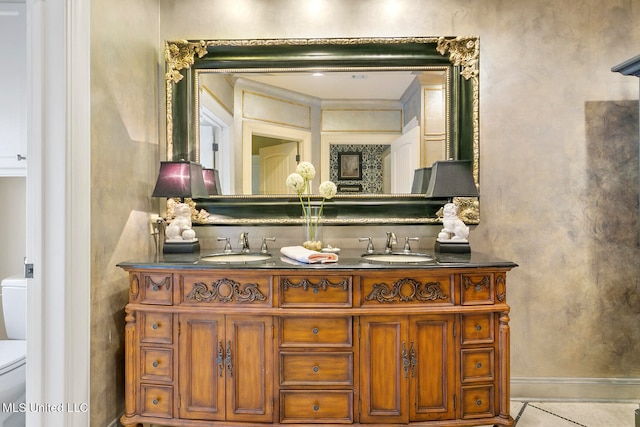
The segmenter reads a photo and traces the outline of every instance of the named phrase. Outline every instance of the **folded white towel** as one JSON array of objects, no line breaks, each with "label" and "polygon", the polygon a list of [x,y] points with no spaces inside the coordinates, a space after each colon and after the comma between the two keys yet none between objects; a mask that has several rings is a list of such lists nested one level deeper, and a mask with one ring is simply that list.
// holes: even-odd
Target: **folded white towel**
[{"label": "folded white towel", "polygon": [[287,257],[303,263],[323,263],[338,262],[338,255],[334,253],[323,253],[307,249],[302,246],[291,246],[287,247],[280,248],[281,253]]}]

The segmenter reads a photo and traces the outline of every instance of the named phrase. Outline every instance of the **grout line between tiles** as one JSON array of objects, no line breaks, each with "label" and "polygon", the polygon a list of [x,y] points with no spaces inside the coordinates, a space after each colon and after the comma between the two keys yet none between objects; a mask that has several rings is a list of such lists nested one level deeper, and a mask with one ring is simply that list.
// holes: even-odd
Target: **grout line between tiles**
[{"label": "grout line between tiles", "polygon": [[546,413],[547,413],[556,417],[564,420],[576,425],[583,427],[589,427],[587,426],[567,418],[559,415],[552,412],[536,406],[534,405],[527,405]]},{"label": "grout line between tiles", "polygon": [[524,412],[527,406],[528,406],[528,402],[526,401],[524,401],[522,406],[519,412],[514,421],[514,423],[513,427],[514,427],[517,425],[518,421]]}]

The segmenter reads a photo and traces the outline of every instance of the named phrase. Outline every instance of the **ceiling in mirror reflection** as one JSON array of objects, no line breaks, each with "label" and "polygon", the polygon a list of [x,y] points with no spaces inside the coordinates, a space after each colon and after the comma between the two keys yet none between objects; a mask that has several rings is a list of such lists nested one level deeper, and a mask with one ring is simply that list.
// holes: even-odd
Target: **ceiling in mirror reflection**
[{"label": "ceiling in mirror reflection", "polygon": [[374,72],[358,71],[345,72],[273,73],[241,75],[245,78],[268,85],[285,89],[301,94],[325,100],[399,100],[416,77],[416,71],[378,71]]}]

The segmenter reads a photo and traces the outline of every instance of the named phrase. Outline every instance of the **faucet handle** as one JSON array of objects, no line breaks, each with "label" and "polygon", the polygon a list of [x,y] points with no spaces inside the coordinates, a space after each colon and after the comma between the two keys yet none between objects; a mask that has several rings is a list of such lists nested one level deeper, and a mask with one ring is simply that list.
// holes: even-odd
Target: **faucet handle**
[{"label": "faucet handle", "polygon": [[232,252],[232,248],[230,242],[230,238],[228,237],[217,237],[217,240],[220,241],[224,241],[226,242],[223,250],[224,253],[228,253]]},{"label": "faucet handle", "polygon": [[403,250],[405,252],[410,252],[411,250],[410,246],[409,241],[419,241],[419,237],[405,237],[405,242]]},{"label": "faucet handle", "polygon": [[239,240],[238,242],[241,246],[241,252],[246,253],[250,252],[250,248],[248,236],[249,232],[241,232],[239,236]]},{"label": "faucet handle", "polygon": [[267,241],[276,241],[276,238],[274,237],[263,237],[262,239],[262,243],[260,251],[262,253],[266,253],[268,252]]},{"label": "faucet handle", "polygon": [[374,248],[373,244],[372,239],[371,237],[360,237],[359,240],[361,242],[368,241],[366,252],[369,253],[369,254],[374,252]]}]

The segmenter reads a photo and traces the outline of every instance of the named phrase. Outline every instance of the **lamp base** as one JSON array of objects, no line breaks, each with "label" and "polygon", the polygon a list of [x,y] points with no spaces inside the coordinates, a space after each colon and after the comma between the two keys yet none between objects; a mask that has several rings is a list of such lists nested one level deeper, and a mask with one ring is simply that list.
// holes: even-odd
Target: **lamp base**
[{"label": "lamp base", "polygon": [[200,245],[198,240],[193,241],[177,242],[165,241],[163,248],[163,253],[167,254],[176,253],[191,253],[200,251]]},{"label": "lamp base", "polygon": [[441,242],[436,239],[435,248],[435,252],[444,253],[471,253],[469,242]]}]

